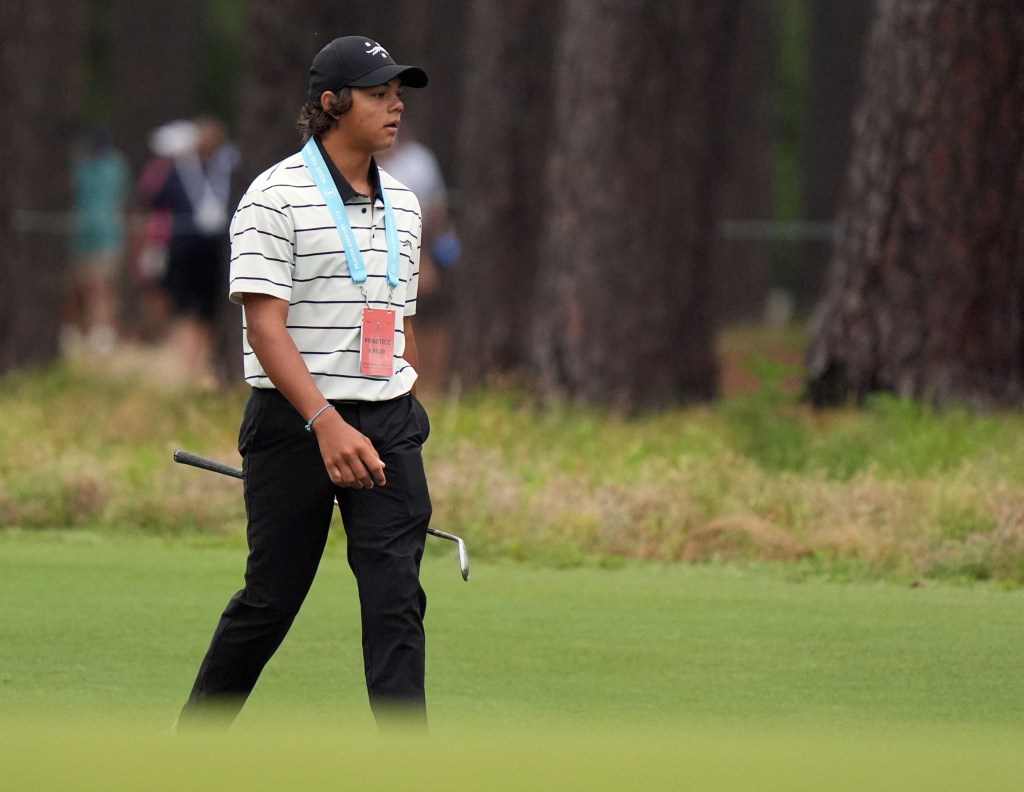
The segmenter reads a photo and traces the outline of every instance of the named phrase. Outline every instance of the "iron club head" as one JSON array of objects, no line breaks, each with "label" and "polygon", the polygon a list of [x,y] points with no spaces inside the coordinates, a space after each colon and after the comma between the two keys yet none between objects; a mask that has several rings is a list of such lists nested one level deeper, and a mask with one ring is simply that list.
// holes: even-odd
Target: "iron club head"
[{"label": "iron club head", "polygon": [[469,564],[468,553],[464,541],[459,537],[457,544],[461,573],[465,582],[469,580]]},{"label": "iron club head", "polygon": [[464,542],[461,538],[452,534],[432,528],[426,530],[432,535],[455,542],[457,546],[461,573],[464,581],[468,581],[469,577],[469,566],[468,551]]}]

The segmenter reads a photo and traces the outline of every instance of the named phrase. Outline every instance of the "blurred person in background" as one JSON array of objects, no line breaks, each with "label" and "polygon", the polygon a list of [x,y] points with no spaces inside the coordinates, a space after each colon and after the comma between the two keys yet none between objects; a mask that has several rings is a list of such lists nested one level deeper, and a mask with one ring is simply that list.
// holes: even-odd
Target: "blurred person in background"
[{"label": "blurred person in background", "polygon": [[404,122],[392,148],[376,154],[380,167],[408,187],[419,200],[423,218],[423,234],[419,281],[419,303],[427,318],[419,322],[418,342],[422,383],[427,389],[440,387],[448,376],[449,324],[453,294],[446,284],[448,274],[460,256],[461,245],[452,216],[450,197],[438,159],[432,150],[417,139],[414,128]]},{"label": "blurred person in background", "polygon": [[176,159],[196,150],[196,128],[194,122],[187,120],[173,120],[156,128],[148,135],[148,146],[152,155],[143,167],[136,184],[132,232],[129,305],[132,321],[132,329],[140,340],[150,342],[162,340],[166,333],[170,312],[164,281],[166,276],[168,251],[173,225],[173,214],[170,209],[153,206],[154,199],[169,179]]},{"label": "blurred person in background", "polygon": [[177,140],[164,179],[148,196],[148,208],[170,213],[171,228],[166,250],[166,266],[163,283],[169,302],[171,317],[168,341],[181,375],[187,382],[202,382],[210,379],[215,321],[220,305],[223,285],[227,278],[227,227],[230,216],[231,179],[240,159],[236,147],[228,141],[223,124],[211,118],[200,118],[193,123],[176,127]]},{"label": "blurred person in background", "polygon": [[430,302],[441,297],[445,272],[455,264],[460,252],[460,246],[451,216],[448,190],[437,158],[431,149],[416,138],[414,129],[405,122],[392,148],[377,155],[379,165],[410,189],[418,197],[423,215],[423,234],[420,270],[420,300]]},{"label": "blurred person in background", "polygon": [[125,237],[124,211],[129,182],[129,170],[124,157],[104,130],[95,127],[87,132],[80,144],[72,174],[76,212],[76,229],[73,241],[73,271],[62,319],[61,343],[64,354],[73,355],[82,352],[104,356],[111,354],[117,345],[119,312],[118,285],[122,268]]}]

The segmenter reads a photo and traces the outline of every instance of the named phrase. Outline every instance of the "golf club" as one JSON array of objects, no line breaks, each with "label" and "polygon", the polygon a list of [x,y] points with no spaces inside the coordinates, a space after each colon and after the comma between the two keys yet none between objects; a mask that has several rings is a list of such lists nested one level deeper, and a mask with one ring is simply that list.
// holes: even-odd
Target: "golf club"
[{"label": "golf club", "polygon": [[[175,462],[207,470],[238,479],[243,479],[243,471],[239,469],[181,449],[173,452],[173,458]],[[464,580],[469,581],[469,564],[468,553],[464,541],[459,537],[452,534],[428,527],[427,532],[433,536],[455,542],[457,546],[461,573]]]}]

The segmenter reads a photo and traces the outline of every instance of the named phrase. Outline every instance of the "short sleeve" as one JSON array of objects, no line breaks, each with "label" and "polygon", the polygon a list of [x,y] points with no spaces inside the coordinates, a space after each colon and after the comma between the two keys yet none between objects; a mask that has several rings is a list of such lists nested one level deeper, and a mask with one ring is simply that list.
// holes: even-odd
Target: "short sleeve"
[{"label": "short sleeve", "polygon": [[272,192],[251,188],[243,197],[233,217],[230,230],[231,242],[231,257],[229,295],[231,302],[241,303],[243,293],[266,294],[286,300],[290,298],[294,265],[294,221],[289,207],[277,205]]}]

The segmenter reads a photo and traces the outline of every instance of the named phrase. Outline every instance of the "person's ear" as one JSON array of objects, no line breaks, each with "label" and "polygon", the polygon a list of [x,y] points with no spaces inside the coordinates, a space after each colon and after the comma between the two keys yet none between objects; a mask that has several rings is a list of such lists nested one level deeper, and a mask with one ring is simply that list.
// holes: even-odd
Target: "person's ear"
[{"label": "person's ear", "polygon": [[333,116],[334,114],[332,110],[334,104],[335,94],[330,91],[324,91],[321,95],[319,101],[321,109]]}]

